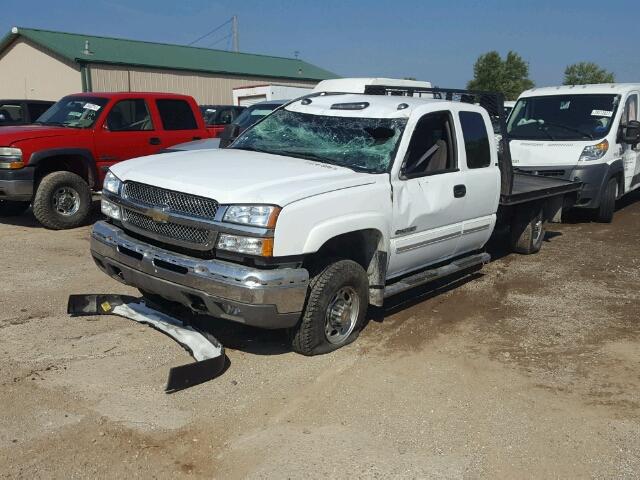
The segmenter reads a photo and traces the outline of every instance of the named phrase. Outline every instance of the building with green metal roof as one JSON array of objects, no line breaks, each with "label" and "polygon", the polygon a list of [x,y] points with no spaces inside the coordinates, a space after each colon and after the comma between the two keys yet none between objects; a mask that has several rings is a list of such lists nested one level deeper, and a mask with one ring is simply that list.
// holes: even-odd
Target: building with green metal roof
[{"label": "building with green metal roof", "polygon": [[67,94],[80,91],[161,91],[193,95],[199,103],[231,104],[233,88],[269,84],[309,87],[324,79],[337,77],[333,73],[299,59],[233,52],[205,48],[24,28],[15,26],[0,42],[0,98],[34,98],[55,100]]}]

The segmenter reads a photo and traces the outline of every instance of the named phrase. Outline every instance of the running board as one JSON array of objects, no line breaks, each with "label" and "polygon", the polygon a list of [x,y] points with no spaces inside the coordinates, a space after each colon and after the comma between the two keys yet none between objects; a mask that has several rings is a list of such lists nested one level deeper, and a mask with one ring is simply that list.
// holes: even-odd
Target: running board
[{"label": "running board", "polygon": [[440,267],[424,271],[404,278],[385,287],[384,294],[384,298],[392,296],[416,287],[463,271],[489,263],[491,256],[487,253],[480,253],[455,260],[450,263]]}]

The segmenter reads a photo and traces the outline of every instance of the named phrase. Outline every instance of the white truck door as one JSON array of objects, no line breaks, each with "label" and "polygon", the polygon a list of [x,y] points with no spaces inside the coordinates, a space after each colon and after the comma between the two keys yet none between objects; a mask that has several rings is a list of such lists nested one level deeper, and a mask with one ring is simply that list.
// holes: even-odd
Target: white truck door
[{"label": "white truck door", "polygon": [[[624,167],[625,183],[625,191],[629,191],[640,186],[640,147],[622,143],[622,158]],[[639,100],[639,96],[637,92],[633,92],[627,98],[620,122],[620,125],[624,125],[631,120],[639,120],[639,115],[638,109],[640,105]]]},{"label": "white truck door", "polygon": [[493,129],[488,116],[475,111],[459,111],[457,120],[461,123],[459,130],[463,133],[458,140],[460,155],[460,167],[464,172],[464,182],[466,190],[465,216],[461,236],[457,246],[456,255],[462,254],[482,248],[492,234],[495,225],[500,193],[500,172],[497,162],[497,149],[492,135]]},{"label": "white truck door", "polygon": [[463,175],[458,166],[455,125],[451,111],[437,111],[424,114],[417,120],[402,163],[402,167],[397,175],[392,175],[393,197],[393,215],[390,259],[388,269],[389,278],[444,260],[454,255],[461,234],[466,202]]}]

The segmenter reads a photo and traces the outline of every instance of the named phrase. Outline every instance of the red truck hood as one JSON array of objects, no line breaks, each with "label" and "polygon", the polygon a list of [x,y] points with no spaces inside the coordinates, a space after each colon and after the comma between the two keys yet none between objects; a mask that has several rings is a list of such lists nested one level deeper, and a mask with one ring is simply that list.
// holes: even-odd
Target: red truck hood
[{"label": "red truck hood", "polygon": [[63,136],[71,136],[78,133],[77,129],[62,127],[56,127],[41,125],[27,125],[25,126],[8,126],[0,128],[0,146],[11,146],[16,143],[21,141],[39,138]]}]

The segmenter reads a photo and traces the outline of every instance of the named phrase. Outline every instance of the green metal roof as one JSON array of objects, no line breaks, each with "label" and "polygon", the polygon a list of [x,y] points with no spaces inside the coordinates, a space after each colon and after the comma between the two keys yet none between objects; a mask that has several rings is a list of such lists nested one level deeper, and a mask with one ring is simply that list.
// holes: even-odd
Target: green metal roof
[{"label": "green metal roof", "polygon": [[[307,80],[320,80],[337,77],[333,73],[298,59],[232,52],[221,50],[87,35],[43,30],[14,27],[9,34],[0,41],[0,53],[15,39],[20,36],[55,53],[71,62],[84,63],[98,63],[180,70],[238,75]],[[91,54],[84,54],[86,40]]]}]

